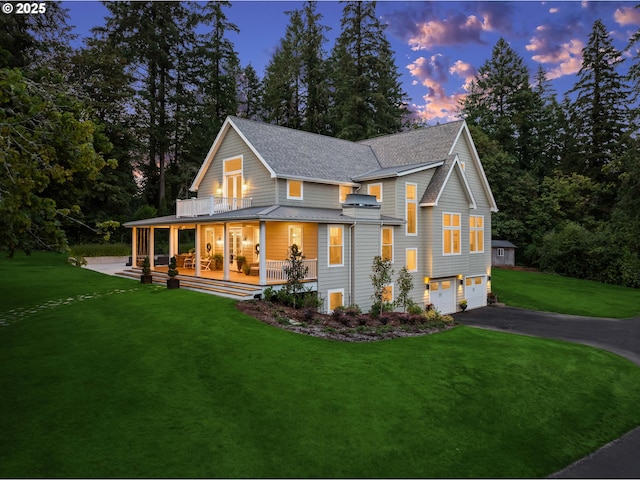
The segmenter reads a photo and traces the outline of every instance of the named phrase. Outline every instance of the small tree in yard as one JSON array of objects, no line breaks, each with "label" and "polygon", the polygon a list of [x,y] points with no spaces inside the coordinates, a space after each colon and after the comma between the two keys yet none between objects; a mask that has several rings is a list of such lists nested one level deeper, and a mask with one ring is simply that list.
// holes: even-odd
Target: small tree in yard
[{"label": "small tree in yard", "polygon": [[308,266],[304,265],[304,258],[297,245],[293,244],[289,249],[289,255],[288,264],[284,266],[284,272],[287,277],[287,287],[288,293],[291,293],[293,297],[293,307],[296,308],[296,296],[303,291],[303,283],[302,283],[308,272]]},{"label": "small tree in yard", "polygon": [[372,312],[378,311],[383,312],[383,299],[385,287],[391,283],[392,277],[394,272],[391,267],[391,261],[387,259],[384,259],[380,256],[375,256],[373,260],[371,279],[373,287],[373,293],[372,297],[374,300],[374,305],[372,308]]},{"label": "small tree in yard", "polygon": [[413,283],[413,279],[406,266],[403,266],[399,272],[398,279],[398,292],[395,304],[402,307],[404,312],[406,312],[408,307],[414,303],[410,297],[410,294],[414,287]]}]

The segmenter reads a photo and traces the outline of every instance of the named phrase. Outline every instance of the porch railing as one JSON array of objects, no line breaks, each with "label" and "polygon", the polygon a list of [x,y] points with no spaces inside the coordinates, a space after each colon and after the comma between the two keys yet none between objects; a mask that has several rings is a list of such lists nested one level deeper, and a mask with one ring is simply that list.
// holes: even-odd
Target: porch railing
[{"label": "porch railing", "polygon": [[251,198],[216,197],[212,196],[200,198],[193,198],[184,200],[178,199],[176,202],[176,217],[194,217],[199,216],[212,215],[229,211],[236,210],[243,208],[247,208],[251,206]]},{"label": "porch railing", "polygon": [[[287,280],[287,276],[285,272],[285,266],[289,266],[289,260],[265,260],[266,274],[266,280],[272,280],[285,281]],[[308,267],[308,272],[304,279],[307,280],[317,279],[317,259],[303,259],[303,266]]]}]

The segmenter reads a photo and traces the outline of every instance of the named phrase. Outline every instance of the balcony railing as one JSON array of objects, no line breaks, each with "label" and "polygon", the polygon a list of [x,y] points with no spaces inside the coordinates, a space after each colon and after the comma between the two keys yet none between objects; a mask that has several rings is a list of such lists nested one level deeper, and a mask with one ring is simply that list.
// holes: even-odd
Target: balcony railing
[{"label": "balcony railing", "polygon": [[235,198],[210,196],[202,198],[194,198],[183,200],[178,199],[176,202],[176,217],[186,217],[209,216],[215,214],[251,207],[251,198]]},{"label": "balcony railing", "polygon": [[[268,258],[265,262],[267,280],[287,280],[287,276],[284,268],[290,265],[290,260],[269,260]],[[303,266],[308,269],[304,279],[305,280],[317,279],[317,259],[303,259]]]}]

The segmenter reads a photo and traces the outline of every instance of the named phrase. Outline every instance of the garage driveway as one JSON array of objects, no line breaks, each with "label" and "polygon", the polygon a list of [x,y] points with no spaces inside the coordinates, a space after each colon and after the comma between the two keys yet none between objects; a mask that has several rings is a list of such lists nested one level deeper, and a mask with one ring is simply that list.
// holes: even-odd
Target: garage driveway
[{"label": "garage driveway", "polygon": [[[464,325],[512,333],[562,340],[589,345],[610,351],[626,358],[640,366],[640,317],[626,320],[584,317],[533,311],[503,306],[490,306],[453,315],[457,322]],[[606,445],[595,452],[551,476],[549,478],[640,478],[640,426],[620,438]]]}]

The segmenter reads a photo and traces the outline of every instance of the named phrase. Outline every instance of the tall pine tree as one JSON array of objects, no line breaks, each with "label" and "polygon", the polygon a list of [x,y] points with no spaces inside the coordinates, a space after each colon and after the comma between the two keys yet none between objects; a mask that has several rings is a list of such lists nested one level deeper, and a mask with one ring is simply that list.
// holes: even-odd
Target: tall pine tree
[{"label": "tall pine tree", "polygon": [[345,2],[341,23],[341,33],[337,39],[330,58],[330,85],[332,92],[330,111],[333,133],[337,137],[352,140],[359,140],[397,132],[402,129],[404,117],[406,113],[406,96],[401,87],[398,70],[395,64],[394,55],[385,33],[386,26],[381,23],[375,13],[376,2],[350,1]]}]

